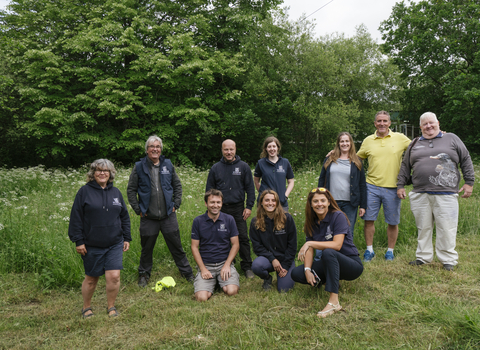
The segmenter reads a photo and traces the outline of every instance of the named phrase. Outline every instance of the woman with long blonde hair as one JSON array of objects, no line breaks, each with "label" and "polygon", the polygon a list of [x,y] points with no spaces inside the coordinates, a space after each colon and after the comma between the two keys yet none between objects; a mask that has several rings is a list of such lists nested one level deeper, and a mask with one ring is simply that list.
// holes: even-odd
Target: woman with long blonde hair
[{"label": "woman with long blonde hair", "polygon": [[294,282],[291,277],[291,273],[295,265],[295,257],[297,245],[297,240],[296,227],[292,216],[284,211],[280,204],[279,196],[274,190],[264,190],[260,196],[256,217],[252,219],[250,227],[250,237],[254,251],[257,257],[252,264],[252,269],[255,274],[264,280],[263,285],[263,290],[268,290],[271,288],[273,277],[269,274],[274,271],[277,273],[277,290],[284,293],[294,287]]},{"label": "woman with long blonde hair", "polygon": [[352,136],[347,132],[341,132],[338,136],[334,150],[331,153],[324,161],[318,183],[318,187],[323,187],[329,190],[341,210],[346,214],[350,224],[352,234],[353,234],[358,210],[361,217],[365,214],[365,210],[367,206],[367,200],[366,181],[365,174],[361,160],[356,154],[356,150]]}]

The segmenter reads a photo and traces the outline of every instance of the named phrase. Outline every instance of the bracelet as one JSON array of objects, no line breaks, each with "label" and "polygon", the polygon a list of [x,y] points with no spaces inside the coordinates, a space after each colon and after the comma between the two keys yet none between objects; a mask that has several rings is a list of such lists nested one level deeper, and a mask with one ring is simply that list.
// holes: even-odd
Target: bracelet
[{"label": "bracelet", "polygon": [[304,271],[310,270],[311,271],[312,271],[310,267],[304,267]]}]

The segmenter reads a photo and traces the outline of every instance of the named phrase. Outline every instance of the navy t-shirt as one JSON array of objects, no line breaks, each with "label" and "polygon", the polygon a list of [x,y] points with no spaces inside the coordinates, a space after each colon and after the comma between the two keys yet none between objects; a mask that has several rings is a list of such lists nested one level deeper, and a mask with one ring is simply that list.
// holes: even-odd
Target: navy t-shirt
[{"label": "navy t-shirt", "polygon": [[326,241],[333,241],[333,236],[340,234],[345,234],[343,244],[339,252],[347,256],[358,256],[359,254],[357,249],[353,242],[353,236],[351,232],[346,218],[343,212],[339,211],[334,212],[328,212],[324,219],[319,223],[314,223],[312,237],[306,237],[306,241],[317,241],[321,242]]},{"label": "navy t-shirt", "polygon": [[293,170],[288,160],[279,156],[277,162],[273,163],[266,157],[259,160],[254,171],[254,176],[261,178],[261,183],[257,200],[258,201],[261,194],[264,190],[270,189],[275,191],[279,196],[280,202],[282,206],[287,206],[288,203],[285,197],[286,185],[286,180],[294,178]]},{"label": "navy t-shirt", "polygon": [[230,238],[233,237],[238,236],[238,230],[234,218],[230,215],[220,212],[218,219],[214,222],[208,215],[208,211],[206,213],[195,218],[193,222],[192,229],[191,238],[195,240],[199,240],[199,251],[204,264],[219,263],[227,260],[229,254],[231,249],[231,243]]}]

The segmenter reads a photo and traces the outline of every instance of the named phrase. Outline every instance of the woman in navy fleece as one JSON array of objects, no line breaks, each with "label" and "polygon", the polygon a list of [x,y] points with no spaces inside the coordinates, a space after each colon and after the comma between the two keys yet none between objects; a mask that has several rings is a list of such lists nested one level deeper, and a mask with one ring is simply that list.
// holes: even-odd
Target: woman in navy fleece
[{"label": "woman in navy fleece", "polygon": [[250,227],[250,237],[255,254],[258,256],[253,262],[252,269],[255,274],[264,280],[263,285],[263,290],[270,290],[272,283],[272,279],[271,272],[276,271],[277,275],[277,290],[280,292],[286,292],[294,287],[294,282],[291,277],[291,273],[295,265],[295,257],[297,246],[297,235],[295,223],[291,215],[284,212],[280,204],[279,196],[275,191],[269,190],[265,190],[260,196],[260,204],[257,209],[257,216],[252,219]]},{"label": "woman in navy fleece", "polygon": [[100,276],[105,273],[107,298],[107,312],[109,317],[119,316],[114,304],[120,287],[120,271],[123,267],[122,263],[123,253],[129,249],[129,244],[131,240],[129,215],[121,193],[117,188],[113,187],[113,182],[116,172],[112,162],[106,159],[98,159],[93,162],[87,175],[87,184],[80,188],[75,198],[71,213],[68,233],[70,238],[76,245],[76,250],[82,257],[85,270],[85,278],[82,284],[83,307],[82,312],[83,318],[94,316],[91,306],[91,300]]}]

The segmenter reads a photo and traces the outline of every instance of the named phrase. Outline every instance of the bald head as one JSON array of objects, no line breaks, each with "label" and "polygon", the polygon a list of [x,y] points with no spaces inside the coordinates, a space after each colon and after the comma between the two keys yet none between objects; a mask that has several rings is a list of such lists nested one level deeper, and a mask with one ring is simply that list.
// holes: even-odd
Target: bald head
[{"label": "bald head", "polygon": [[229,163],[233,162],[235,160],[236,150],[236,145],[234,141],[230,139],[226,139],[222,144],[222,153],[225,161]]}]

